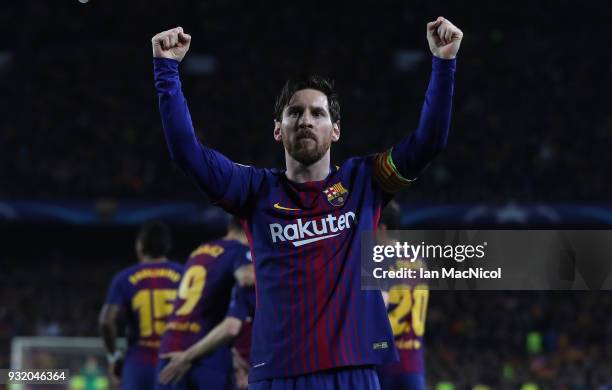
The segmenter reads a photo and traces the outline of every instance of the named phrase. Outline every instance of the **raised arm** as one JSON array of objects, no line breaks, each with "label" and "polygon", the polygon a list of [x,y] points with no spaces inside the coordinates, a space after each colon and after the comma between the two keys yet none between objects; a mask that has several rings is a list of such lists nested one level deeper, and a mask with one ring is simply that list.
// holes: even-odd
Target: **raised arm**
[{"label": "raised arm", "polygon": [[463,34],[457,27],[442,17],[427,24],[427,38],[433,57],[431,78],[426,92],[419,123],[417,129],[399,142],[389,153],[380,154],[376,159],[377,171],[377,180],[387,192],[393,192],[406,185],[417,176],[446,145],[450,124],[455,71],[456,67],[456,55],[459,49]]},{"label": "raised arm", "polygon": [[216,203],[232,212],[238,213],[244,210],[247,203],[261,177],[261,172],[251,167],[236,164],[220,153],[201,144],[196,136],[187,103],[182,91],[179,75],[179,65],[190,48],[191,36],[185,33],[180,26],[157,34],[152,39],[155,85],[159,100],[159,107],[165,136],[171,157],[185,172],[193,178],[201,189]]}]

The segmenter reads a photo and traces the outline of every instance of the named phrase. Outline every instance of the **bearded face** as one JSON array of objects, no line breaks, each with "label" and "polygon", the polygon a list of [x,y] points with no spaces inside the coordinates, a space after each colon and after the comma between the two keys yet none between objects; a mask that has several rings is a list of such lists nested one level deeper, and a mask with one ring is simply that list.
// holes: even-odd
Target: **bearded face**
[{"label": "bearded face", "polygon": [[321,159],[329,151],[332,142],[339,140],[339,123],[332,123],[328,105],[328,101],[326,95],[320,91],[312,89],[303,89],[295,93],[283,111],[281,122],[276,122],[274,136],[277,141],[282,141],[284,148],[292,158],[304,165],[312,165]]}]

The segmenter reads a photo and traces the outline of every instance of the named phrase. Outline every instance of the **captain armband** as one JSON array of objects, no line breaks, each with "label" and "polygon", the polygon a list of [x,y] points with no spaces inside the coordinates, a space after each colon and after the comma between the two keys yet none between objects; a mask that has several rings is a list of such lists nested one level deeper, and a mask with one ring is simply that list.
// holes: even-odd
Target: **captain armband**
[{"label": "captain armband", "polygon": [[374,159],[373,173],[374,179],[376,182],[385,192],[392,193],[396,192],[401,189],[406,187],[416,179],[412,180],[407,179],[402,176],[397,169],[392,159],[391,148],[388,151],[377,154]]}]

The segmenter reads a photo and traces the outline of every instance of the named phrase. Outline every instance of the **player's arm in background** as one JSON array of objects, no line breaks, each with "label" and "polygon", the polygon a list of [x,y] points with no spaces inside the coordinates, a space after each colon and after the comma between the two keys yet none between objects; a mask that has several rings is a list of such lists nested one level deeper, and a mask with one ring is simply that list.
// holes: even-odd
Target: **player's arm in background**
[{"label": "player's arm in background", "polygon": [[170,358],[169,362],[160,373],[159,380],[162,384],[177,383],[189,369],[193,361],[197,358],[213,351],[220,346],[228,343],[232,340],[237,337],[242,326],[242,321],[234,317],[228,316],[201,339],[185,351],[175,352],[160,355],[160,358]]},{"label": "player's arm in background", "polygon": [[222,154],[200,143],[196,137],[192,121],[185,97],[182,91],[179,75],[179,64],[185,56],[191,44],[191,36],[185,33],[180,26],[157,34],[152,39],[155,85],[159,100],[159,107],[166,140],[172,160],[176,162],[182,170],[192,177],[201,189],[210,197],[211,201],[236,214],[240,214],[244,209],[263,178],[261,171],[254,168],[234,163]]},{"label": "player's arm in background", "polygon": [[388,308],[389,304],[389,292],[385,290],[381,290],[381,294],[383,299],[384,305],[385,303],[385,308]]},{"label": "player's arm in background", "polygon": [[237,350],[236,348],[232,348],[232,360],[234,371],[234,375],[235,385],[238,389],[243,390],[248,389],[248,375],[250,371],[251,367],[250,363],[243,358]]},{"label": "player's arm in background", "polygon": [[456,67],[456,57],[463,35],[462,31],[441,16],[437,20],[427,24],[427,38],[430,49],[433,55],[432,72],[421,113],[419,124],[416,130],[403,139],[388,152],[379,154],[376,158],[375,167],[375,174],[376,180],[386,192],[392,193],[409,184],[446,145],[450,124],[455,71]]},{"label": "player's arm in background", "polygon": [[111,284],[108,294],[99,315],[99,328],[107,355],[109,367],[109,377],[115,384],[119,383],[121,374],[121,365],[123,357],[123,353],[116,347],[117,331],[117,326],[122,310],[122,305],[123,299],[121,291],[121,283],[119,277],[116,277]]},{"label": "player's arm in background", "polygon": [[249,287],[255,285],[255,276],[254,267],[252,261],[252,255],[250,249],[245,249],[247,250],[240,249],[236,256],[235,255],[233,265],[234,273],[234,277],[236,282],[238,286],[243,287]]},{"label": "player's arm in background", "polygon": [[[186,350],[184,351],[171,352],[166,354],[160,355],[160,358],[169,358],[170,360],[161,372],[158,379],[162,384],[177,383],[189,369],[193,361],[199,357],[203,356],[232,341],[239,335],[243,322],[249,314],[248,311],[248,305],[246,296],[248,287],[234,286],[232,293],[232,299],[226,318],[216,326],[201,339]],[[252,265],[245,265],[245,267],[252,267]]]}]

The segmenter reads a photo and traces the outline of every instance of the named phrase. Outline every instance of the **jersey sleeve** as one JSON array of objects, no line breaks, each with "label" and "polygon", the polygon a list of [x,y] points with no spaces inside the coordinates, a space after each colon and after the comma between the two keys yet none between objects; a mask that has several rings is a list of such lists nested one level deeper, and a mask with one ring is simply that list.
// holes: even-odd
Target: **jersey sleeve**
[{"label": "jersey sleeve", "polygon": [[253,315],[250,313],[248,299],[249,287],[242,287],[235,285],[232,291],[232,298],[227,312],[226,317],[233,317],[243,321],[250,315]]},{"label": "jersey sleeve", "polygon": [[234,257],[233,267],[233,271],[235,271],[242,266],[252,264],[252,258],[251,253],[249,248],[247,247],[244,248],[240,247],[236,252],[235,256]]},{"label": "jersey sleeve", "polygon": [[208,196],[213,203],[222,207],[231,213],[239,215],[246,215],[254,197],[265,176],[265,170],[235,163],[222,154],[200,143],[196,137],[187,102],[182,91],[178,68],[179,64],[176,60],[154,58],[154,66],[155,84],[159,101],[159,107],[166,140],[172,160],[176,162],[183,171],[187,173]]},{"label": "jersey sleeve", "polygon": [[105,304],[116,305],[124,305],[127,301],[126,293],[123,286],[124,280],[121,276],[123,275],[118,275],[114,277],[109,288],[105,301]]},{"label": "jersey sleeve", "polygon": [[438,153],[446,147],[450,125],[456,60],[447,60],[433,57],[431,76],[421,113],[419,124],[416,130],[403,139],[391,149],[378,155],[375,159],[374,176],[376,181],[384,191],[392,193],[410,184],[433,159]]}]

